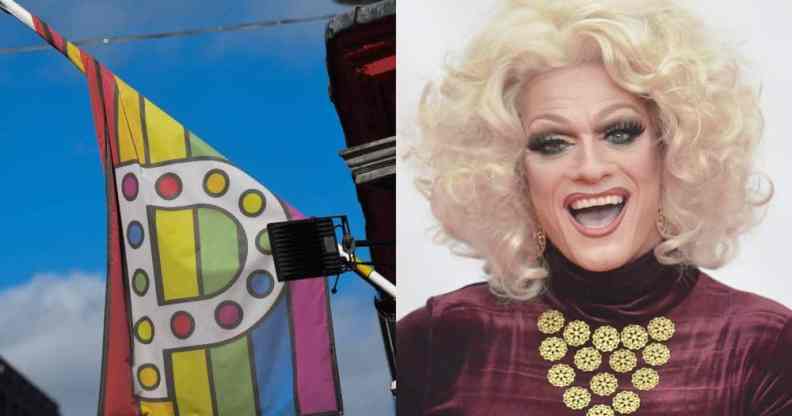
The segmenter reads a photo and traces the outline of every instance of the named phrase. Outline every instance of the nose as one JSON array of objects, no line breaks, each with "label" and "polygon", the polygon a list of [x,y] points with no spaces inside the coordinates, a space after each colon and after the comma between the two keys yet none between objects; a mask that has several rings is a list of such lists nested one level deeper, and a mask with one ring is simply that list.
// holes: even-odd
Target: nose
[{"label": "nose", "polygon": [[607,159],[603,149],[598,146],[595,140],[583,139],[578,147],[578,163],[573,175],[574,180],[586,183],[596,183],[607,177],[610,173],[610,164]]}]

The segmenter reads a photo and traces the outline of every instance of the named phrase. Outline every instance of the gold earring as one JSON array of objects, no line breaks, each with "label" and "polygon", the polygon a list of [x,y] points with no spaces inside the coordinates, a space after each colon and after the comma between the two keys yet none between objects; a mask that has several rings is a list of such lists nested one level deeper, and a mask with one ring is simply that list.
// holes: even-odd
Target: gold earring
[{"label": "gold earring", "polygon": [[534,233],[534,237],[537,248],[537,258],[542,257],[546,248],[546,236],[542,228],[538,228]]},{"label": "gold earring", "polygon": [[670,235],[670,225],[668,221],[663,212],[662,207],[659,207],[657,213],[656,226],[659,233],[661,237],[666,238]]}]

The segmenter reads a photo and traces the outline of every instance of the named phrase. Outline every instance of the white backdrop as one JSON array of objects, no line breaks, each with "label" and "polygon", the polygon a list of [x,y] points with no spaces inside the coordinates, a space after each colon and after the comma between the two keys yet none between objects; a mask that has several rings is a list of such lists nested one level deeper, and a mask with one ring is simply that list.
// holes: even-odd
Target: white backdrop
[{"label": "white backdrop", "polygon": [[[688,3],[704,18],[740,45],[743,52],[753,63],[756,75],[762,82],[762,103],[766,120],[765,136],[760,149],[758,168],[768,174],[774,182],[776,192],[764,222],[742,239],[741,251],[736,259],[725,267],[707,272],[728,285],[761,294],[792,308],[792,274],[784,263],[792,257],[792,177],[792,134],[787,133],[792,125],[792,59],[789,53],[789,43],[792,39],[792,2],[724,2],[720,0],[700,0]],[[401,158],[417,139],[414,120],[419,96],[427,81],[439,79],[442,64],[450,54],[458,54],[491,14],[495,0],[402,0],[398,4],[397,57],[397,115],[398,152]],[[480,261],[452,256],[446,247],[432,244],[433,228],[436,224],[423,197],[413,187],[415,173],[410,165],[400,158],[397,167],[397,263],[399,272],[397,314],[399,318],[424,304],[427,298],[484,279]]]}]

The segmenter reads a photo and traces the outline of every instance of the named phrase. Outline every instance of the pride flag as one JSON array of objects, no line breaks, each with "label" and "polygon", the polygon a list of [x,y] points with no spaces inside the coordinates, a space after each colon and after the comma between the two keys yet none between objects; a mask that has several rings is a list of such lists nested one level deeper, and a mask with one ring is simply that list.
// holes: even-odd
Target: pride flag
[{"label": "pride flag", "polygon": [[87,77],[99,149],[105,171],[109,233],[105,331],[99,415],[204,416],[285,415],[341,415],[342,407],[325,279],[309,279],[285,284],[277,281],[266,229],[267,223],[302,217],[297,212],[85,52],[63,38],[48,25],[9,0],[0,2],[65,56]]}]

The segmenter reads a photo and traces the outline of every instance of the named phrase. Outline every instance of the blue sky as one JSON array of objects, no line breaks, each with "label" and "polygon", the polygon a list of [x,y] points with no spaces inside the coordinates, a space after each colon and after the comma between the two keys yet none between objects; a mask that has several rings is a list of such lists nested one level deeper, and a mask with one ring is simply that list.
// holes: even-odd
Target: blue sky
[{"label": "blue sky", "polygon": [[[0,330],[0,353],[60,402],[64,416],[93,414],[96,401],[106,247],[104,184],[89,107],[88,90],[82,75],[55,51],[0,56],[0,134],[4,155],[0,168],[3,199],[0,210],[4,231],[0,240]],[[86,48],[100,61],[251,175],[308,216],[348,214],[355,235],[363,238],[364,223],[349,173],[338,153],[345,145],[338,117],[329,98],[324,41],[325,21],[246,32],[217,34]],[[71,40],[109,34],[135,34],[275,18],[323,15],[347,10],[329,0],[293,0],[205,2],[183,0],[126,2],[115,0],[22,0],[18,2]],[[393,414],[393,402],[386,388],[389,380],[375,316],[371,308],[372,290],[353,276],[346,276],[332,300],[346,415]],[[0,48],[42,43],[38,37],[10,16],[0,13]]]}]

